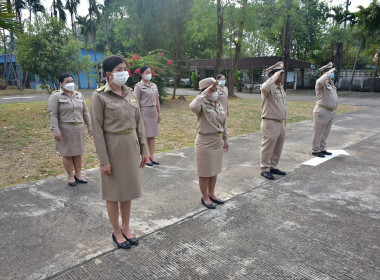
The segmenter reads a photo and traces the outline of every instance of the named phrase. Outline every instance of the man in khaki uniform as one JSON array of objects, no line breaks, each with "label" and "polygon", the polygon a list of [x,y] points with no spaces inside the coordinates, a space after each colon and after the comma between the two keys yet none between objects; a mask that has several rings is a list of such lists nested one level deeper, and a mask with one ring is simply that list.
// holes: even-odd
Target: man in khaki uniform
[{"label": "man in khaki uniform", "polygon": [[261,175],[267,179],[274,180],[273,174],[286,175],[286,172],[281,171],[277,167],[284,143],[285,135],[285,130],[287,115],[286,96],[282,84],[283,72],[283,63],[281,61],[265,70],[269,73],[269,79],[261,85],[262,107],[262,116],[261,129],[263,137],[260,153],[260,159]]},{"label": "man in khaki uniform", "polygon": [[325,157],[325,155],[329,155],[333,154],[325,150],[326,144],[326,140],[328,136],[333,122],[334,112],[338,105],[338,99],[336,89],[332,80],[334,76],[335,67],[333,69],[333,65],[330,61],[330,63],[318,69],[322,72],[322,76],[316,81],[316,85],[315,87],[317,100],[316,105],[313,111],[314,129],[313,133],[312,146],[312,154],[318,157]]}]

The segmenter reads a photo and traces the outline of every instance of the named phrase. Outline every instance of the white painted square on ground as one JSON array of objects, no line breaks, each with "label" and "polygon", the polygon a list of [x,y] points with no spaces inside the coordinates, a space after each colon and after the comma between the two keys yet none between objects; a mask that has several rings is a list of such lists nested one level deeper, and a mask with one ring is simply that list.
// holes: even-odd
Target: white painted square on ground
[{"label": "white painted square on ground", "polygon": [[323,158],[318,157],[314,157],[314,158],[303,163],[302,163],[303,165],[316,166],[322,163],[339,155],[349,155],[346,151],[342,150],[329,150],[327,151],[332,153],[332,155],[327,155]]}]

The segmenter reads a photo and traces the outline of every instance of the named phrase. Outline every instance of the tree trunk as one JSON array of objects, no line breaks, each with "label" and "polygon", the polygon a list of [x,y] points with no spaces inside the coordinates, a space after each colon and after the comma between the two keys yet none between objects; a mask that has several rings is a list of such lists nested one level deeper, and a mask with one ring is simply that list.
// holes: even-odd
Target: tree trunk
[{"label": "tree trunk", "polygon": [[222,11],[221,0],[217,0],[217,49],[215,66],[214,71],[214,75],[218,75],[220,71],[220,67],[222,54],[223,46],[223,15]]},{"label": "tree trunk", "polygon": [[[84,37],[85,43],[84,41],[85,45],[85,55],[87,55],[88,43],[88,34],[84,35],[85,39]],[[87,89],[90,89],[90,74],[89,72],[85,73],[87,74]]]},{"label": "tree trunk", "polygon": [[172,95],[172,99],[173,101],[176,97],[176,90],[178,86],[178,74],[175,74],[174,79],[174,86]]},{"label": "tree trunk", "polygon": [[80,69],[77,73],[78,81],[78,89],[81,89],[80,75]]},{"label": "tree trunk", "polygon": [[237,64],[238,64],[240,58],[241,46],[243,37],[244,25],[245,25],[246,13],[247,0],[243,0],[241,4],[242,17],[241,18],[239,24],[238,30],[237,41],[234,41],[235,45],[235,56],[232,62],[231,73],[230,72],[229,84],[229,88],[228,86],[229,92],[228,97],[236,97],[233,90],[234,85],[235,81],[235,76],[237,68]]},{"label": "tree trunk", "polygon": [[16,82],[18,90],[20,90],[22,89],[19,77],[17,72],[17,68],[15,71],[12,61],[12,56],[14,48],[14,44],[15,38],[14,40],[14,35],[13,31],[10,32],[11,38],[11,42],[9,58],[10,62],[10,67],[12,68]]},{"label": "tree trunk", "polygon": [[289,67],[290,59],[290,51],[291,37],[290,18],[290,14],[288,14],[284,30],[284,37],[285,35],[284,42],[285,45],[283,51],[284,72],[283,83],[284,89],[288,88],[286,83],[287,81],[287,76]]},{"label": "tree trunk", "polygon": [[74,19],[74,15],[75,14],[71,13],[71,21],[73,34],[76,39],[77,39],[77,36],[75,28]]},{"label": "tree trunk", "polygon": [[351,80],[349,86],[349,91],[351,91],[352,87],[352,86],[354,75],[356,68],[358,59],[361,49],[364,38],[362,36],[360,42],[360,43],[357,54],[355,59],[352,75]]},{"label": "tree trunk", "polygon": [[111,50],[111,46],[109,38],[109,33],[108,22],[109,21],[105,20],[105,31],[106,39],[107,49],[110,53]]},{"label": "tree trunk", "polygon": [[335,85],[338,87],[339,83],[339,78],[342,65],[343,53],[343,43],[341,42],[333,42],[332,45],[332,61],[336,68],[336,74],[334,80]]},{"label": "tree trunk", "polygon": [[6,74],[7,66],[7,49],[6,44],[5,29],[3,29],[3,34],[2,38],[3,38],[4,56],[4,65],[3,74],[2,78],[4,79]]},{"label": "tree trunk", "polygon": [[98,86],[99,80],[99,72],[97,60],[96,51],[96,41],[93,21],[92,17],[92,13],[90,13],[90,19],[91,29],[91,33],[93,48],[94,56],[96,67],[96,83]]},{"label": "tree trunk", "polygon": [[377,55],[377,63],[374,75],[372,82],[371,88],[371,92],[374,92],[375,87],[375,83],[378,71],[379,63],[380,56],[380,52],[378,52]]}]

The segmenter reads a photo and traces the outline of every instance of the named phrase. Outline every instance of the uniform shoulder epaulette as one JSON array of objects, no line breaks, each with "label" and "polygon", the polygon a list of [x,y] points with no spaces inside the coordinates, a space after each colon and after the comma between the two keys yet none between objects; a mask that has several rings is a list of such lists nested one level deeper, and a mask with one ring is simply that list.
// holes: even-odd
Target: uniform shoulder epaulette
[{"label": "uniform shoulder epaulette", "polygon": [[126,88],[130,90],[133,91],[133,88],[129,87]]},{"label": "uniform shoulder epaulette", "polygon": [[105,88],[105,86],[103,86],[97,89],[95,90],[98,92],[103,91]]},{"label": "uniform shoulder epaulette", "polygon": [[51,95],[56,93],[60,91],[58,90],[53,90],[55,91],[51,92]]}]

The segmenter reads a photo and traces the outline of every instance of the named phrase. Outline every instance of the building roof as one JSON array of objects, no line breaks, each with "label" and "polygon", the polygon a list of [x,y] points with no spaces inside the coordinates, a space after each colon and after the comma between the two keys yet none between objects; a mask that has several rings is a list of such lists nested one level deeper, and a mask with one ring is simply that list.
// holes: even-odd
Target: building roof
[{"label": "building roof", "polygon": [[[240,58],[240,59],[237,65],[237,69],[265,69],[269,67],[282,60],[281,56],[272,56],[270,57],[264,57],[244,58]],[[201,59],[199,60],[193,59],[189,61],[190,63],[190,68],[200,70],[213,70],[215,65],[215,59]],[[289,68],[294,69],[310,68],[311,63],[295,59],[290,59],[290,63]],[[230,59],[222,59],[221,64],[221,69],[230,69]]]}]

